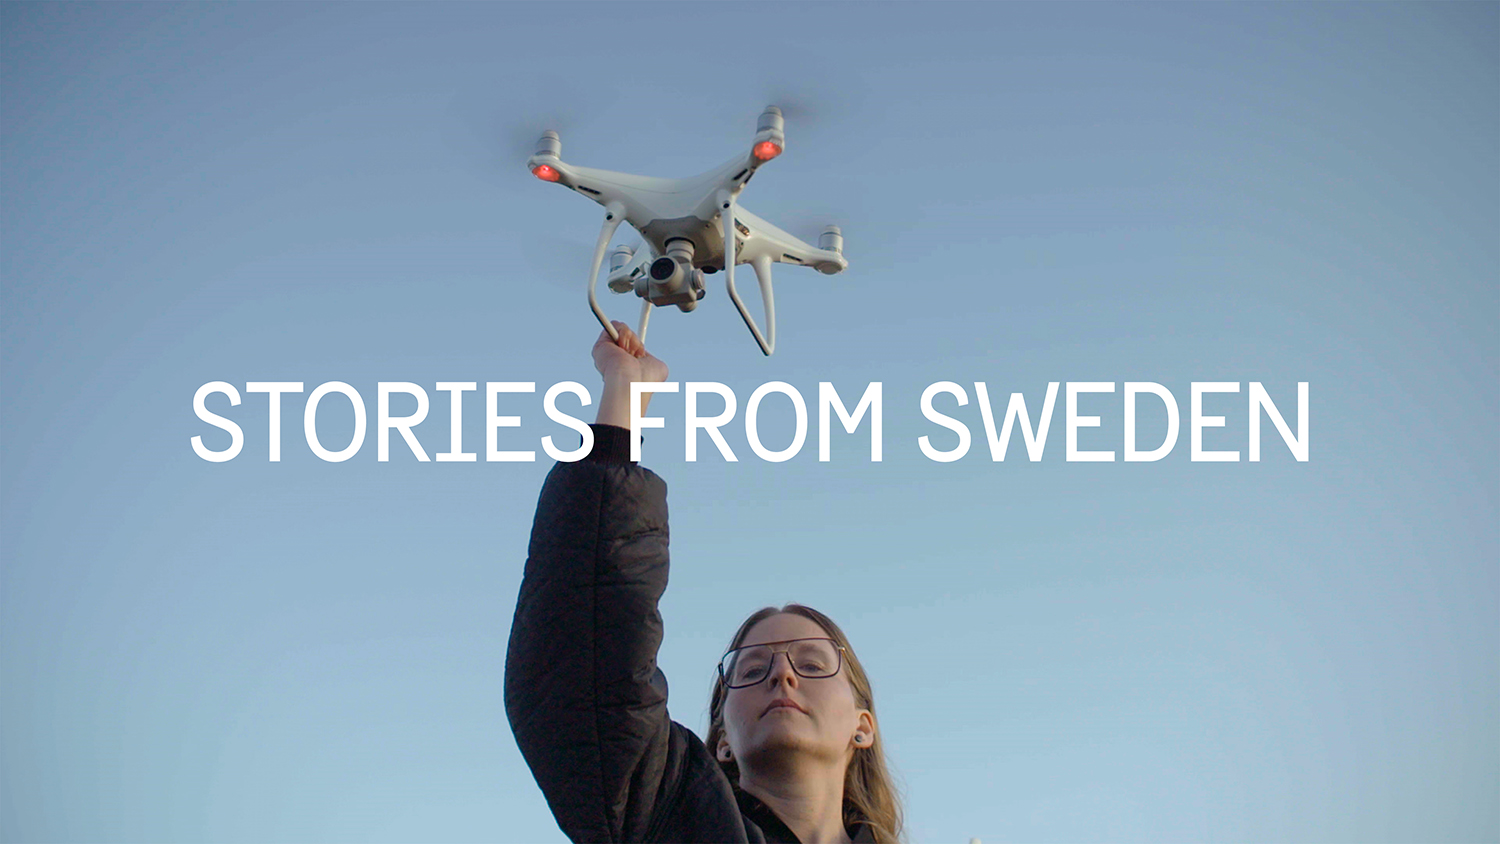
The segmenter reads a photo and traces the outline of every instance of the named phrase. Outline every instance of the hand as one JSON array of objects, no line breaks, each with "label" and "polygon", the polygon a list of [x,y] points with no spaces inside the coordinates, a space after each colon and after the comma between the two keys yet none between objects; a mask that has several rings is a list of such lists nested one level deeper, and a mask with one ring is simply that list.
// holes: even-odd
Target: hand
[{"label": "hand", "polygon": [[647,352],[642,341],[624,322],[611,321],[619,336],[618,341],[611,339],[607,331],[602,331],[592,350],[592,356],[596,367],[607,383],[612,380],[622,380],[627,384],[633,382],[663,382],[667,376],[667,365]]},{"label": "hand", "polygon": [[[619,340],[612,340],[607,331],[602,331],[592,350],[592,356],[596,367],[605,381],[596,423],[630,427],[630,384],[635,383],[653,383],[665,381],[668,374],[667,365],[647,352],[642,341],[624,322],[611,321],[619,336]],[[652,394],[642,393],[640,412],[643,416]]]}]

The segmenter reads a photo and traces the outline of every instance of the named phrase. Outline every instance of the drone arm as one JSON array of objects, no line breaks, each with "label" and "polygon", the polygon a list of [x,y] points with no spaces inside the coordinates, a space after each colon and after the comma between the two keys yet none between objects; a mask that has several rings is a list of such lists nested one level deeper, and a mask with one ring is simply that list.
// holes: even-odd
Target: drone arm
[{"label": "drone arm", "polygon": [[768,338],[762,334],[737,292],[734,280],[735,250],[734,202],[732,197],[723,191],[720,197],[725,259],[724,266],[726,286],[729,295],[765,356],[769,356],[774,352],[775,338],[775,320],[774,301],[772,291],[770,258],[762,255],[754,258],[752,263],[758,279],[768,327]]}]

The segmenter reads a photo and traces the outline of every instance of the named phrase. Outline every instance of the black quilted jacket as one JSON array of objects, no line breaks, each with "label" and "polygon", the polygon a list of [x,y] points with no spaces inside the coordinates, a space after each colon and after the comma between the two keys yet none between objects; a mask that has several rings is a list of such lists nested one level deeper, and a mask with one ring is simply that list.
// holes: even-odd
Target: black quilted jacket
[{"label": "black quilted jacket", "polygon": [[574,841],[796,842],[795,836],[775,814],[753,797],[734,789],[699,737],[667,715],[667,681],[655,664],[663,626],[657,606],[668,579],[668,526],[665,482],[652,472],[628,461],[628,431],[595,425],[595,448],[586,460],[554,466],[540,496],[510,638],[506,664],[505,705],[515,737],[562,830]]}]

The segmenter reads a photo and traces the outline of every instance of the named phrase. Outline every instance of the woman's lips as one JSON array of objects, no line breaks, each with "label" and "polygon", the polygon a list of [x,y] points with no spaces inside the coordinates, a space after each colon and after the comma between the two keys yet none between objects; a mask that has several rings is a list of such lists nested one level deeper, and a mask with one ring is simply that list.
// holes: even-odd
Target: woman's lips
[{"label": "woman's lips", "polygon": [[779,698],[771,702],[762,713],[762,717],[779,708],[789,708],[806,714],[806,710],[796,702],[788,698]]}]

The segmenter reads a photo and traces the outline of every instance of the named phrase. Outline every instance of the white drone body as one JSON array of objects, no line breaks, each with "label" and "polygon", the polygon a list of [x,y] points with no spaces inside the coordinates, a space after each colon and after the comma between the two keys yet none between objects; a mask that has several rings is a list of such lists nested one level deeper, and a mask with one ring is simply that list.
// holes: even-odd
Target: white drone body
[{"label": "white drone body", "polygon": [[[644,340],[652,306],[675,305],[684,312],[693,311],[705,293],[704,274],[723,270],[728,294],[765,355],[773,354],[775,343],[775,315],[770,264],[779,262],[811,267],[830,275],[846,269],[841,233],[836,225],[825,227],[816,248],[765,221],[737,204],[737,197],[760,166],[779,155],[785,148],[782,113],[773,105],[762,114],[750,151],[700,176],[684,179],[646,177],[570,165],[560,160],[561,146],[557,132],[545,132],[527,166],[541,180],[559,183],[603,205],[606,213],[587,282],[590,308],[611,337],[619,337],[596,300],[597,278],[611,239],[621,222],[629,222],[639,233],[648,249],[615,248],[606,285],[616,293],[633,292],[643,300],[638,333]],[[766,333],[762,332],[737,293],[734,280],[734,265],[747,263],[756,271],[765,311]]]}]

